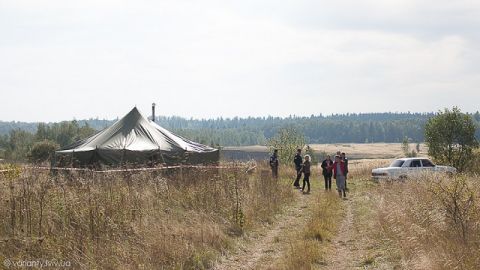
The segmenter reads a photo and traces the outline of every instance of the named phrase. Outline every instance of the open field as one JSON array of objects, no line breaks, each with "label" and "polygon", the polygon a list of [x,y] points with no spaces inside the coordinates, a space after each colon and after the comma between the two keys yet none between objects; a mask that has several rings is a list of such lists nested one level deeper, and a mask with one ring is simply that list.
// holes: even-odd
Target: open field
[{"label": "open field", "polygon": [[349,190],[346,201],[337,197],[336,191],[323,191],[323,181],[318,168],[314,168],[312,178],[312,194],[303,195],[291,186],[294,173],[290,168],[282,167],[278,182],[270,178],[268,169],[262,164],[253,174],[246,174],[244,169],[220,170],[171,171],[167,174],[151,173],[69,174],[53,176],[46,173],[20,169],[0,174],[0,261],[16,262],[33,258],[53,259],[70,262],[74,269],[330,269],[477,269],[480,265],[480,190],[477,176],[460,175],[454,178],[428,177],[398,182],[374,182],[370,180],[371,168],[388,165],[389,160],[382,159],[352,160],[348,182]]},{"label": "open field", "polygon": [[[339,151],[345,152],[350,159],[390,159],[404,156],[401,143],[381,143],[359,144],[354,144],[351,143],[347,144],[311,144],[310,146],[315,150],[318,155],[329,154],[333,154]],[[268,157],[269,148],[265,146],[254,145],[255,146],[229,147],[224,147],[222,152],[231,152],[231,154],[223,154],[226,156],[239,157],[243,159],[253,158],[254,159],[264,159]],[[428,150],[425,144],[420,144],[420,151],[419,155],[422,155],[426,156]],[[410,150],[416,149],[416,144],[410,144]]]},{"label": "open field", "polygon": [[[327,153],[334,153],[337,151],[346,152],[351,159],[389,159],[393,158],[404,157],[402,150],[402,143],[373,143],[371,144],[315,144],[309,145],[316,151]],[[425,144],[420,144],[420,151],[419,155],[427,155],[428,150]],[[416,144],[409,144],[411,150],[415,149]]]},{"label": "open field", "polygon": [[[480,206],[480,189],[475,184],[479,178],[460,175],[454,179],[430,177],[397,183],[388,182],[376,183],[369,180],[371,168],[387,165],[387,160],[359,160],[352,164],[348,200],[342,200],[337,197],[335,192],[322,191],[322,182],[318,173],[313,179],[313,195],[299,195],[295,204],[290,205],[274,219],[273,223],[250,238],[242,239],[239,250],[221,260],[215,269],[456,269],[477,269],[480,265],[480,217],[478,213]],[[453,205],[458,205],[460,212],[455,213]],[[437,193],[442,189],[447,193]],[[458,198],[456,203],[450,199]]]},{"label": "open field", "polygon": [[230,249],[236,239],[267,222],[291,200],[293,193],[286,179],[275,181],[262,175],[262,168],[251,174],[245,174],[245,168],[236,166],[231,168],[215,169],[173,170],[165,173],[151,172],[129,173],[103,173],[75,172],[52,176],[46,171],[9,167],[9,171],[0,173],[0,261],[18,262],[22,260],[42,258],[69,262],[77,269],[209,269],[216,257]]}]

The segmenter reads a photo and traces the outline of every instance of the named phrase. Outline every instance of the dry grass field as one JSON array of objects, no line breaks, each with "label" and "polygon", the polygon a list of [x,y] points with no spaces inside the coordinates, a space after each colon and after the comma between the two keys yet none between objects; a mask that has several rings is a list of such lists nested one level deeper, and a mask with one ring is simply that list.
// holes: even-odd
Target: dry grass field
[{"label": "dry grass field", "polygon": [[[330,153],[334,153],[337,151],[346,152],[350,158],[357,159],[389,159],[393,158],[404,157],[404,154],[402,150],[402,143],[370,143],[368,144],[314,144],[310,146],[315,150],[321,152]],[[425,144],[420,144],[420,150],[419,155],[424,155],[426,157],[428,149]],[[416,149],[416,144],[410,144],[409,146],[411,150]]]},{"label": "dry grass field", "polygon": [[426,176],[421,179],[413,179],[402,182],[385,182],[377,183],[370,180],[370,173],[372,168],[388,165],[389,160],[356,160],[351,166],[350,171],[348,199],[344,200],[337,197],[335,192],[324,192],[322,182],[318,173],[313,179],[314,190],[311,195],[297,197],[298,202],[288,208],[263,235],[257,236],[252,241],[242,245],[242,251],[229,258],[230,263],[220,265],[219,269],[478,269],[480,265],[480,190],[477,185],[478,177],[462,175],[453,178]]},{"label": "dry grass field", "polygon": [[0,261],[18,262],[22,260],[41,258],[68,261],[76,268],[87,269],[206,269],[211,267],[216,257],[230,249],[235,239],[252,229],[270,220],[292,197],[293,193],[286,180],[275,181],[262,175],[263,169],[251,174],[246,174],[244,168],[178,170],[160,174],[153,172],[131,173],[70,173],[52,176],[48,171],[40,171],[10,167],[13,171],[0,173]]},{"label": "dry grass field", "polygon": [[[356,144],[351,143],[347,144],[315,144],[309,145],[318,153],[334,154],[338,151],[345,152],[350,159],[388,159],[402,157],[404,156],[401,143],[376,143]],[[226,150],[233,150],[258,153],[259,152],[269,152],[268,147],[255,145],[257,146],[228,147],[223,148]],[[425,144],[421,144],[419,155],[426,156],[428,149]],[[409,144],[411,150],[416,149],[416,144]]]},{"label": "dry grass field", "polygon": [[384,244],[386,251],[386,259],[390,261],[397,261],[398,269],[479,269],[480,265],[480,190],[478,186],[479,178],[470,176],[461,175],[454,178],[428,176],[421,179],[413,179],[404,183],[382,183],[376,192],[376,203],[372,206],[375,213],[377,225],[377,234],[373,236]]},{"label": "dry grass field", "polygon": [[452,178],[426,175],[420,178],[397,182],[374,182],[370,180],[371,168],[388,165],[389,160],[352,160],[349,173],[347,200],[340,199],[334,191],[325,191],[319,169],[313,169],[311,195],[304,195],[292,188],[293,172],[291,168],[282,167],[279,181],[270,178],[268,169],[264,163],[254,173],[246,174],[244,168],[187,170],[183,171],[103,174],[79,173],[57,175],[26,169],[17,169],[0,175],[0,261],[8,260],[12,262],[35,258],[52,258],[71,262],[74,269],[478,269],[480,265],[480,178],[474,175],[459,175]]}]

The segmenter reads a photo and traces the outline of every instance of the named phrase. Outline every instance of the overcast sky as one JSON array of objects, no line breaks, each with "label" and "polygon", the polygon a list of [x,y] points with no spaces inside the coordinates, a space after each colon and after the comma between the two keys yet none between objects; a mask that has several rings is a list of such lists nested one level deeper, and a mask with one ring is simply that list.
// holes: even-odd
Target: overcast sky
[{"label": "overcast sky", "polygon": [[123,116],[135,105],[146,114],[150,113],[151,102],[157,103],[157,114],[201,118],[243,116],[277,116],[364,112],[406,111],[419,112],[436,111],[445,107],[459,106],[463,111],[479,111],[480,93],[480,1],[476,0],[337,0],[333,1],[281,0],[260,1],[256,0],[154,1],[88,0],[76,1],[0,0],[0,120],[35,121],[53,121],[92,118],[113,118]]}]

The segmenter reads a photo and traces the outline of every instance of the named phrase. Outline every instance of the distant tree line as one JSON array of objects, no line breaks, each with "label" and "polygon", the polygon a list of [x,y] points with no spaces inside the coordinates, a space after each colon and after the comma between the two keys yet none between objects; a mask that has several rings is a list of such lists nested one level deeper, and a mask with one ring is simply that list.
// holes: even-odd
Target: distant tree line
[{"label": "distant tree line", "polygon": [[89,127],[95,130],[101,130],[109,126],[117,120],[110,120],[90,119],[87,120],[82,120],[64,121],[57,123],[50,123],[28,122],[24,122],[12,121],[8,122],[4,121],[0,121],[0,135],[7,135],[13,130],[19,130],[26,131],[33,134],[36,132],[40,124],[49,126],[56,125],[64,123],[64,124],[70,122],[74,123],[80,127],[88,124]]},{"label": "distant tree line", "polygon": [[[433,113],[370,113],[366,114],[344,114],[325,116],[320,115],[307,117],[290,116],[286,118],[272,117],[264,117],[201,119],[187,119],[179,117],[157,117],[156,122],[178,134],[205,144],[235,146],[259,144],[264,145],[282,128],[293,128],[304,134],[307,144],[320,143],[373,143],[377,142],[400,143],[407,137],[410,142],[421,142],[425,140],[424,134],[425,126],[428,120],[436,114]],[[476,136],[480,139],[480,112],[471,115],[475,121],[477,126]]]},{"label": "distant tree line", "polygon": [[[304,134],[306,144],[321,143],[349,143],[402,142],[406,138],[411,142],[424,142],[425,126],[428,121],[436,113],[363,113],[361,114],[338,114],[326,116],[320,115],[313,115],[308,117],[292,116],[284,118],[276,117],[221,118],[211,119],[188,119],[180,117],[157,117],[156,122],[167,129],[187,138],[207,145],[220,146],[266,145],[281,129],[290,128]],[[27,155],[35,143],[46,141],[63,147],[77,140],[90,136],[95,132],[113,124],[116,120],[109,120],[90,119],[88,120],[68,121],[57,123],[0,122],[0,158],[19,159]],[[480,139],[480,112],[468,115],[474,120],[476,128],[476,137]]]},{"label": "distant tree line", "polygon": [[[28,158],[34,160],[38,160],[38,155],[43,156],[49,153],[43,153],[40,149],[49,149],[48,152],[68,145],[78,140],[88,137],[97,131],[88,125],[88,123],[80,123],[76,121],[63,121],[65,122],[47,124],[43,123],[38,123],[34,133],[33,132],[19,128],[11,129],[8,134],[0,135],[0,157],[6,158],[13,161],[22,161]],[[34,156],[30,156],[33,152]]]}]

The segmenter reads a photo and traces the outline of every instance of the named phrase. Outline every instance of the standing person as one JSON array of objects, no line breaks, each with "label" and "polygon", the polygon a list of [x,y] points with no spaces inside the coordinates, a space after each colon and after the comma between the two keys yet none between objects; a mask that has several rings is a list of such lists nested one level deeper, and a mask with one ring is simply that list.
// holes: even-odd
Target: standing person
[{"label": "standing person", "polygon": [[341,158],[342,160],[345,164],[345,190],[348,191],[347,182],[347,176],[349,171],[348,168],[348,158],[347,160],[345,152],[342,152],[341,154]]},{"label": "standing person", "polygon": [[333,175],[336,180],[337,189],[340,197],[343,195],[344,199],[346,197],[345,186],[345,164],[341,158],[340,156],[336,155],[335,157],[335,161],[333,165]]},{"label": "standing person", "polygon": [[270,158],[270,165],[272,172],[272,177],[276,179],[278,178],[278,170],[279,166],[278,153],[278,149],[275,149],[271,157]]},{"label": "standing person", "polygon": [[322,170],[322,175],[324,176],[325,186],[325,190],[331,190],[331,182],[332,176],[333,162],[330,157],[329,154],[324,161],[323,159],[321,166]]},{"label": "standing person", "polygon": [[301,149],[297,149],[297,153],[295,154],[294,161],[296,171],[297,175],[293,185],[294,185],[295,188],[300,189],[300,185],[299,182],[301,178],[302,172],[301,170],[302,168],[303,159],[301,155]]},{"label": "standing person", "polygon": [[[311,163],[310,162],[310,157],[309,155],[305,155],[305,160],[302,166],[301,171],[302,171],[304,175],[302,191],[305,195],[306,194],[310,193],[310,183],[309,179],[311,171],[310,170]],[[305,190],[305,186],[307,183],[307,192],[303,191]]]}]

